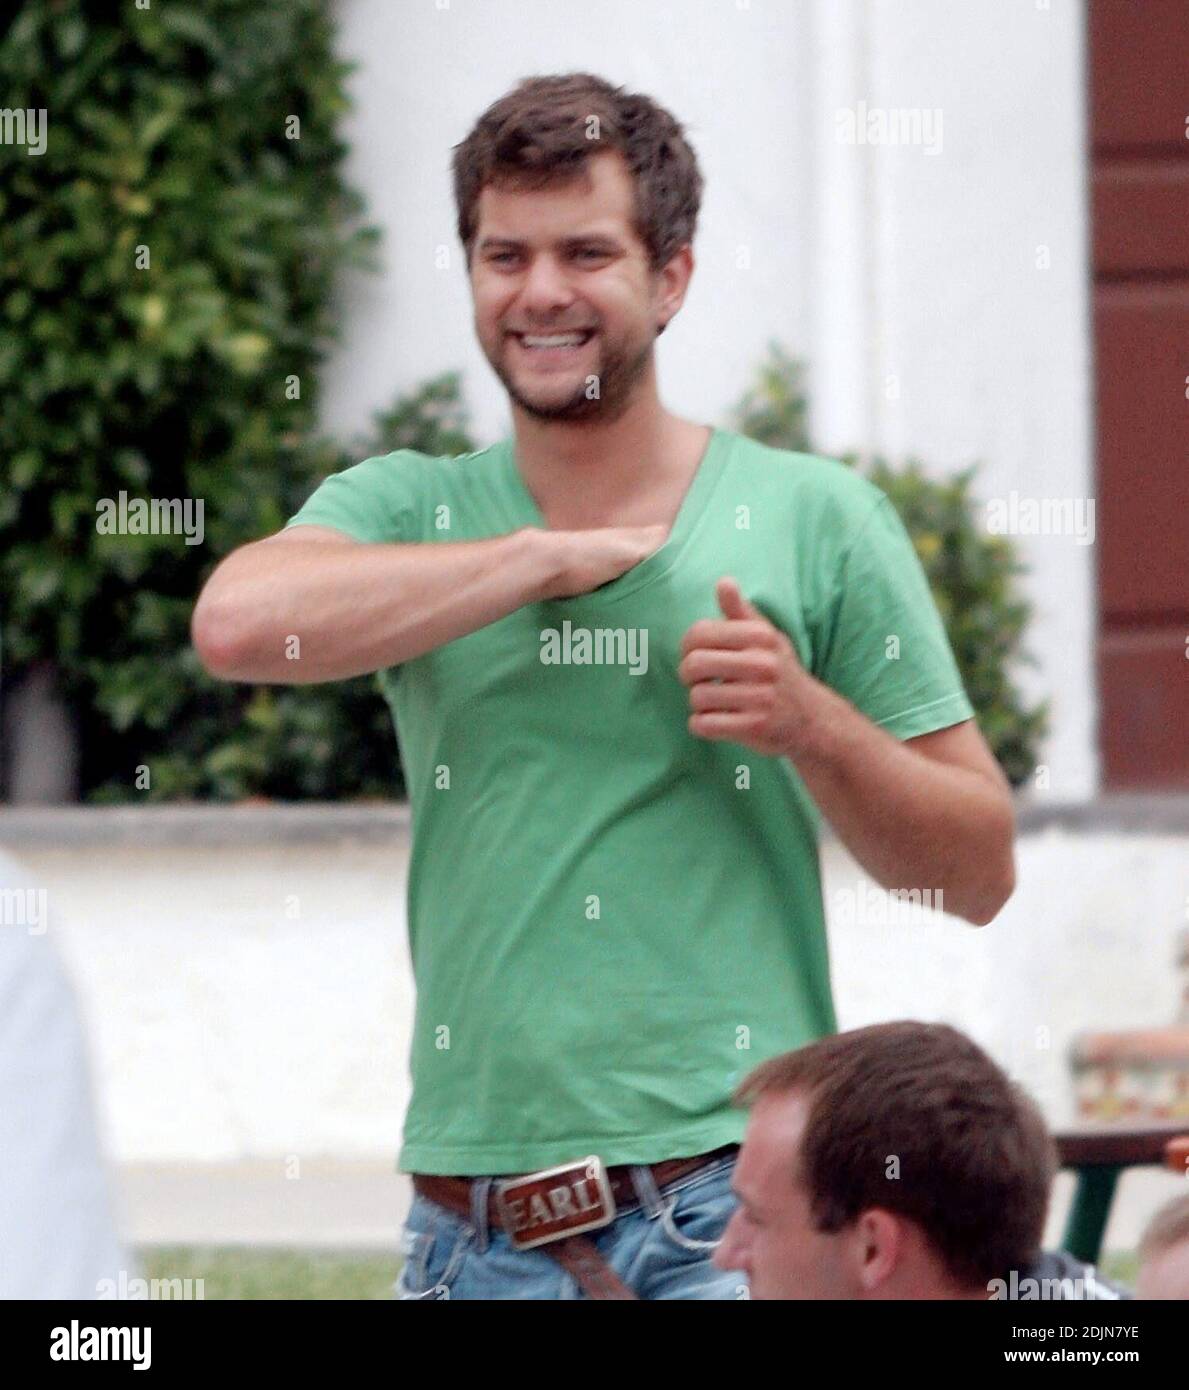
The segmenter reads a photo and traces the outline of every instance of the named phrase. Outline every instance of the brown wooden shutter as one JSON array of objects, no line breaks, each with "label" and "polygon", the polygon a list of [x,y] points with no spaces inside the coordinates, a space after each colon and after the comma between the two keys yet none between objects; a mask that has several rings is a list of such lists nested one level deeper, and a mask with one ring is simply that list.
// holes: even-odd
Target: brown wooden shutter
[{"label": "brown wooden shutter", "polygon": [[1189,481],[1189,103],[1189,0],[1089,0],[1089,28],[1093,293],[1097,434],[1098,672],[1100,696],[1100,740],[1104,784],[1109,788],[1189,788]]}]

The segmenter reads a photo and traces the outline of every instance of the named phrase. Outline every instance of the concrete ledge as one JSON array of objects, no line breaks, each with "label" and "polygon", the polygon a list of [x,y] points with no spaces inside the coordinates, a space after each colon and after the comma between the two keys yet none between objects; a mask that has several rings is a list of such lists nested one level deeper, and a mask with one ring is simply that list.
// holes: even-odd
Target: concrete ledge
[{"label": "concrete ledge", "polygon": [[1163,792],[1159,793],[1115,793],[1076,803],[1047,803],[1042,801],[1017,799],[1017,824],[1019,832],[1033,832],[1053,826],[1076,831],[1152,834],[1189,834],[1189,792]]},{"label": "concrete ledge", "polygon": [[[12,807],[0,809],[0,845],[10,849],[118,846],[150,848],[160,846],[205,847],[320,844],[347,841],[376,844],[408,837],[411,821],[408,802],[298,803],[211,803],[106,807],[94,806]],[[1017,825],[1021,835],[1057,827],[1068,831],[1189,835],[1189,793],[1108,794],[1086,802],[1064,803],[1017,799]],[[834,838],[828,823],[823,824],[823,838]]]},{"label": "concrete ledge", "polygon": [[387,1252],[397,1258],[400,1230],[412,1199],[411,1179],[395,1171],[395,1157],[386,1163],[302,1161],[299,1181],[292,1178],[292,1156],[270,1162],[259,1160],[234,1163],[138,1164],[119,1167],[114,1174],[121,1216],[122,1238],[130,1245],[249,1246]]},{"label": "concrete ledge", "polygon": [[408,803],[277,803],[152,804],[145,806],[95,807],[16,807],[0,809],[0,845],[13,849],[41,849],[107,846],[140,847],[207,847],[322,844],[340,840],[375,844],[401,839],[409,834],[410,814]]}]

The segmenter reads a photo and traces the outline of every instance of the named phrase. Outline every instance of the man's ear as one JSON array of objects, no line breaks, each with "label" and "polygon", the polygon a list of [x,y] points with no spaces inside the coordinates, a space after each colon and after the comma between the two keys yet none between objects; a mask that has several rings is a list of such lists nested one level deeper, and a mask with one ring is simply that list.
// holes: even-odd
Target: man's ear
[{"label": "man's ear", "polygon": [[664,332],[668,324],[681,308],[688,290],[694,267],[692,247],[689,243],[685,243],[676,250],[666,265],[655,272],[653,281],[654,289],[658,288],[664,280],[668,279],[676,292],[665,296],[673,307],[667,320],[657,325],[657,336]]},{"label": "man's ear", "polygon": [[900,1219],[894,1214],[879,1208],[872,1208],[861,1213],[855,1222],[851,1233],[854,1273],[865,1295],[879,1297],[879,1291],[895,1271],[902,1255],[903,1235]]}]

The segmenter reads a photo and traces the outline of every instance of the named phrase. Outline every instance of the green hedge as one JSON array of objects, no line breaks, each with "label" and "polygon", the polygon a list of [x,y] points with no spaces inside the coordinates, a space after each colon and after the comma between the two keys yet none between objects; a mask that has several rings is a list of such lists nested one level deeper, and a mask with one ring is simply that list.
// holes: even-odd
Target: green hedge
[{"label": "green hedge", "polygon": [[[0,459],[0,581],[6,594],[4,672],[9,691],[32,661],[49,659],[80,724],[83,794],[137,797],[342,794],[391,788],[395,752],[378,710],[359,727],[335,729],[327,713],[357,714],[358,688],[286,703],[206,678],[188,644],[188,624],[195,596],[215,557],[281,526],[322,472],[343,462],[332,447],[312,440],[319,366],[333,337],[331,286],[344,265],[371,265],[376,232],[354,225],[363,206],[341,177],[345,146],[337,134],[347,69],[333,54],[330,6],[322,0],[213,0],[112,6],[71,0],[33,0],[0,22],[0,88],[7,106],[48,112],[46,152],[0,143]],[[100,535],[97,502],[132,497],[203,499],[205,544],[189,546],[178,536]],[[139,765],[150,769],[149,791],[133,787]]]}]

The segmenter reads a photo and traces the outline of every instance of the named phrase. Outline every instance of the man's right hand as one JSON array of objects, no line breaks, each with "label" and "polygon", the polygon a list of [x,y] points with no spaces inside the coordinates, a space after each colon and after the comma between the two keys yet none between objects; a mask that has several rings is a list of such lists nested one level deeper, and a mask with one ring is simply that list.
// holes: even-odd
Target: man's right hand
[{"label": "man's right hand", "polygon": [[580,530],[549,530],[527,528],[547,560],[545,581],[540,597],[550,599],[572,597],[590,592],[622,575],[660,548],[669,534],[669,527],[659,525],[602,527]]}]

